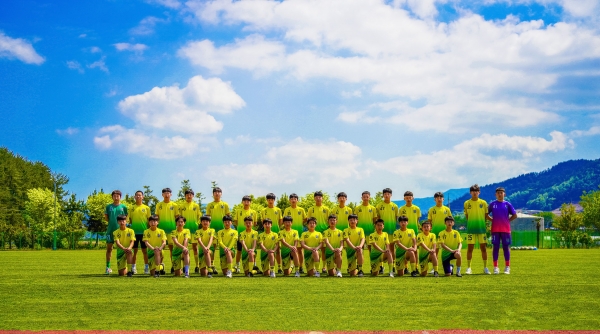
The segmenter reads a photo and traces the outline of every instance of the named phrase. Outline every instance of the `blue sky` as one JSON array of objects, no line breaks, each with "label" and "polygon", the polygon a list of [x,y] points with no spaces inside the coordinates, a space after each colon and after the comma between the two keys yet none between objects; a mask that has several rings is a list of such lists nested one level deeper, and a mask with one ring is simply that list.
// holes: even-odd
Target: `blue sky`
[{"label": "blue sky", "polygon": [[157,192],[164,187],[178,188],[182,179],[190,179],[195,190],[209,193],[212,179],[224,189],[224,199],[236,204],[244,194],[297,193],[301,195],[320,189],[333,193],[345,190],[355,202],[363,190],[377,191],[390,186],[398,199],[405,190],[412,190],[417,197],[428,197],[437,191],[495,182],[527,172],[543,170],[563,160],[600,157],[600,3],[592,0],[491,0],[479,2],[445,0],[241,1],[89,1],[16,1],[0,3],[0,108],[3,118],[0,144],[30,159],[39,160],[70,177],[69,189],[84,198],[95,189],[134,191],[148,184]]}]

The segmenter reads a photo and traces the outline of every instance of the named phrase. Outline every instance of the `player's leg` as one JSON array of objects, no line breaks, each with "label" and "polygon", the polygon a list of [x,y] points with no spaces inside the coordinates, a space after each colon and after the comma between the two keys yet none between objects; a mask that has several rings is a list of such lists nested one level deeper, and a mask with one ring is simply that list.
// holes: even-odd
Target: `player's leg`
[{"label": "player's leg", "polygon": [[112,236],[109,241],[109,239],[107,235],[106,252],[106,267],[105,274],[109,274],[112,272],[111,265],[111,260],[113,247]]},{"label": "player's leg", "polygon": [[348,268],[348,274],[352,277],[357,275],[357,258],[356,251],[352,248],[346,248],[346,256]]},{"label": "player's leg", "polygon": [[183,267],[183,272],[186,277],[189,277],[190,256],[189,251],[189,249],[188,251],[184,253],[182,257],[184,268]]},{"label": "player's leg", "polygon": [[506,274],[510,274],[510,246],[512,242],[511,233],[501,233],[502,245],[503,249],[503,253],[505,261],[505,268],[504,273]]},{"label": "player's leg", "polygon": [[322,272],[325,273],[327,272],[326,255],[326,248],[324,247],[322,247],[321,250],[322,268]]},{"label": "player's leg", "polygon": [[357,275],[361,277],[364,275],[362,268],[364,263],[364,253],[363,248],[359,248],[357,249],[356,250],[356,261],[357,265],[356,267],[357,271]]},{"label": "player's leg", "polygon": [[275,256],[277,263],[278,269],[279,267],[278,273],[283,273],[282,268],[282,260],[281,249],[278,249]]},{"label": "player's leg", "polygon": [[[295,267],[295,277],[300,277],[300,262],[298,254],[298,252],[292,252],[291,256]],[[291,270],[290,271],[291,273]]]},{"label": "player's leg", "polygon": [[298,266],[300,274],[301,273],[303,273],[303,266],[305,262],[305,259],[304,252],[300,246],[297,249],[298,262],[299,262]]},{"label": "player's leg", "polygon": [[430,254],[429,259],[430,262],[432,263],[434,272],[434,276],[437,277],[439,276],[438,271],[438,258],[437,254]]},{"label": "player's leg", "polygon": [[499,252],[501,240],[500,233],[494,232],[491,233],[492,241],[492,253],[493,265],[494,269],[493,270],[494,274],[499,274],[498,262],[499,256]]},{"label": "player's leg", "polygon": [[418,272],[417,271],[417,255],[415,251],[411,250],[406,252],[407,254],[405,258],[405,262],[408,263],[410,263],[411,271],[411,276],[415,277]]},{"label": "player's leg", "polygon": [[405,267],[407,252],[403,250],[398,247],[395,251],[395,258],[394,262],[396,273],[399,276],[403,276]]},{"label": "player's leg", "polygon": [[173,246],[172,242],[169,242],[169,240],[167,240],[168,244],[168,246],[170,254],[171,262],[172,260],[171,273],[175,272],[174,271],[173,264]]},{"label": "player's leg", "polygon": [[292,252],[288,249],[284,249],[282,252],[280,249],[281,258],[281,262],[280,269],[282,269],[283,275],[287,276],[291,273],[292,257],[291,258]]},{"label": "player's leg", "polygon": [[240,271],[240,261],[242,254],[243,248],[242,244],[238,239],[237,244],[236,263],[234,268],[236,273],[239,273]]},{"label": "player's leg", "polygon": [[339,277],[343,276],[342,275],[341,271],[342,263],[342,252],[338,252],[334,253],[334,259],[336,267],[337,273],[336,275]]},{"label": "player's leg", "polygon": [[445,276],[450,276],[452,275],[451,260],[453,259],[453,255],[451,254],[442,259],[442,265],[444,272]]},{"label": "player's leg", "polygon": [[379,268],[382,262],[383,258],[383,254],[374,254],[374,252],[370,252],[371,266],[371,275],[374,276],[378,276],[379,274]]},{"label": "player's leg", "polygon": [[490,274],[489,270],[487,267],[487,240],[485,232],[484,234],[478,234],[477,240],[479,243],[480,251],[481,249],[482,258],[484,266],[484,273],[489,274]]},{"label": "player's leg", "polygon": [[[141,243],[141,249],[143,257],[144,263],[144,272],[145,274],[149,274],[149,268],[148,255],[146,243],[142,240]],[[142,234],[142,238],[143,240],[143,236]]]},{"label": "player's leg", "polygon": [[454,257],[456,260],[456,273],[457,277],[462,277],[461,273],[462,261],[462,255],[460,252],[456,252],[455,254],[454,252]]},{"label": "player's leg", "polygon": [[197,273],[199,273],[199,253],[198,244],[196,243],[192,243],[193,252],[195,268],[194,272]]},{"label": "player's leg", "polygon": [[467,267],[466,274],[471,274],[472,272],[471,268],[472,258],[472,254],[474,249],[475,243],[475,239],[473,234],[467,234]]},{"label": "player's leg", "polygon": [[136,264],[137,260],[137,256],[139,245],[139,244],[144,242],[142,241],[143,235],[140,235],[136,234],[135,237],[135,241],[134,241],[132,258],[133,263],[131,272],[132,271],[135,275],[137,272]]},{"label": "player's leg", "polygon": [[268,256],[269,269],[270,277],[275,277],[275,265],[276,259],[275,261],[276,255],[273,253],[269,253]]}]

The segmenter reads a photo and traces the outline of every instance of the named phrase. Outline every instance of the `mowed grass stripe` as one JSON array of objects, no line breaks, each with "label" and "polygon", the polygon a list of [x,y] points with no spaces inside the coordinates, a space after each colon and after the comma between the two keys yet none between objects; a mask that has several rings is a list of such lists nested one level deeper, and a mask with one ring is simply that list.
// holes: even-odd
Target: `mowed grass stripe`
[{"label": "mowed grass stripe", "polygon": [[[51,329],[81,330],[85,329],[126,330],[138,329],[284,331],[313,330],[368,330],[475,329],[560,329],[567,330],[600,329],[598,313],[600,306],[600,249],[587,250],[559,250],[513,251],[511,275],[484,275],[479,251],[474,253],[473,270],[477,274],[463,277],[391,278],[387,277],[343,278],[278,277],[274,279],[259,277],[249,279],[238,275],[229,280],[221,276],[210,279],[193,277],[189,280],[167,276],[156,279],[139,274],[132,278],[103,275],[103,251],[0,251],[0,262],[3,268],[0,277],[0,294],[1,298],[0,329],[38,330]],[[143,273],[143,261],[138,256],[138,271]]]}]

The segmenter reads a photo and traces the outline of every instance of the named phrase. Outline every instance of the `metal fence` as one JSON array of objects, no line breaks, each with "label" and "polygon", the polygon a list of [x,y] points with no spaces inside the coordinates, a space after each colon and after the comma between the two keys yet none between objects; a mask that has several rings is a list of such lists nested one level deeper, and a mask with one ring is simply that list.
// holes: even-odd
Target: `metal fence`
[{"label": "metal fence", "polygon": [[[0,233],[0,250],[31,250],[52,249],[54,240],[54,232],[40,232],[15,234],[10,237],[5,233]],[[544,249],[567,248],[567,242],[562,238],[559,231],[547,231],[512,231],[512,246],[517,247],[529,246]],[[73,232],[57,232],[57,236],[56,249],[106,249],[105,233]],[[600,233],[594,232],[590,234],[592,242],[588,244],[574,242],[572,247],[579,248],[600,247]],[[463,240],[463,249],[467,249],[466,237],[466,233],[461,233]],[[488,233],[488,247],[491,247],[491,238]]]}]

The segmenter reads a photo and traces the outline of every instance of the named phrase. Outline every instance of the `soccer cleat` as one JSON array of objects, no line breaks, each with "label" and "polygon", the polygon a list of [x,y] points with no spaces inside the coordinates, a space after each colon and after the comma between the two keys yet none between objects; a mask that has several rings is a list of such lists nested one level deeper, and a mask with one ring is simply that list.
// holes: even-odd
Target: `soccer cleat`
[{"label": "soccer cleat", "polygon": [[464,273],[468,275],[472,274],[472,271],[470,267],[468,268],[467,268],[466,272]]},{"label": "soccer cleat", "polygon": [[320,277],[320,273],[317,271],[316,270],[314,276],[316,277]]},{"label": "soccer cleat", "polygon": [[255,276],[250,272],[245,276],[251,278],[251,277]]},{"label": "soccer cleat", "polygon": [[405,268],[404,271],[405,276],[406,275],[410,274],[408,268]]},{"label": "soccer cleat", "polygon": [[186,273],[184,277],[186,278],[190,278],[189,273]]},{"label": "soccer cleat", "polygon": [[210,273],[208,273],[207,276],[207,278],[212,278],[212,274]]},{"label": "soccer cleat", "polygon": [[171,274],[174,274],[175,270],[174,271],[174,267],[171,267]]},{"label": "soccer cleat", "polygon": [[429,272],[428,274],[434,274],[435,271],[433,269],[430,271]]},{"label": "soccer cleat", "polygon": [[106,267],[105,274],[108,275],[112,273],[112,269],[110,267]]},{"label": "soccer cleat", "polygon": [[282,275],[283,275],[283,270],[280,268],[277,273],[277,274]]},{"label": "soccer cleat", "polygon": [[215,267],[212,268],[212,273],[213,275],[217,275],[218,273]]},{"label": "soccer cleat", "polygon": [[491,273],[487,267],[485,267],[484,270],[484,274],[491,274]]},{"label": "soccer cleat", "polygon": [[359,270],[357,274],[358,277],[363,277],[364,276],[364,272],[361,270]]},{"label": "soccer cleat", "polygon": [[327,270],[324,266],[322,269],[322,273],[327,274]]},{"label": "soccer cleat", "polygon": [[300,274],[304,274],[304,271],[302,267],[300,267],[299,272]]},{"label": "soccer cleat", "polygon": [[226,275],[227,278],[232,278],[232,272],[229,270],[227,270]]},{"label": "soccer cleat", "polygon": [[277,277],[276,276],[275,272],[273,271],[270,272],[270,277],[273,278]]},{"label": "soccer cleat", "polygon": [[295,274],[295,277],[300,277],[300,273],[298,270]]},{"label": "soccer cleat", "polygon": [[392,271],[390,271],[389,276],[390,278],[394,278],[395,276],[394,277],[394,272]]},{"label": "soccer cleat", "polygon": [[450,265],[450,273],[451,275],[455,272],[453,272],[454,266],[452,265]]},{"label": "soccer cleat", "polygon": [[194,272],[195,273],[199,273],[200,272],[200,268],[199,267],[195,267]]},{"label": "soccer cleat", "polygon": [[127,277],[133,277],[133,272],[131,271],[127,273]]},{"label": "soccer cleat", "polygon": [[411,271],[411,276],[413,277],[417,277],[418,275],[418,273],[415,269],[412,273]]},{"label": "soccer cleat", "polygon": [[504,274],[510,274],[510,266],[506,266],[508,267],[505,267]]},{"label": "soccer cleat", "polygon": [[494,267],[493,272],[495,274],[499,274],[500,272],[498,267]]},{"label": "soccer cleat", "polygon": [[340,277],[339,278],[343,277],[341,271],[339,270],[337,270],[336,277]]},{"label": "soccer cleat", "polygon": [[157,270],[154,275],[154,278],[159,278],[160,276],[159,272]]},{"label": "soccer cleat", "polygon": [[381,275],[384,274],[384,267],[382,266],[380,266],[379,274]]},{"label": "soccer cleat", "polygon": [[433,277],[439,277],[439,275],[437,271],[434,271],[433,275],[435,276]]},{"label": "soccer cleat", "polygon": [[144,274],[148,274],[150,273],[149,266],[148,264],[145,264],[144,270]]},{"label": "soccer cleat", "polygon": [[137,268],[136,267],[132,267],[132,274],[137,274]]},{"label": "soccer cleat", "polygon": [[456,276],[457,277],[462,277],[462,274],[461,273],[457,273]]},{"label": "soccer cleat", "polygon": [[235,265],[234,268],[234,273],[238,274],[240,273],[240,269],[238,265]]}]

